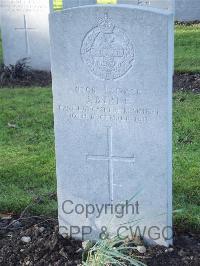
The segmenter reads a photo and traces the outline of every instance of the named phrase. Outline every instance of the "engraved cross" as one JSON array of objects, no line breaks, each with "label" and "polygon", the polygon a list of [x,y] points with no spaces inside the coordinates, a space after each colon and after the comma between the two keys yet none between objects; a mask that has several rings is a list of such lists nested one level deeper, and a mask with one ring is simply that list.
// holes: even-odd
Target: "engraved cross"
[{"label": "engraved cross", "polygon": [[114,176],[113,163],[116,162],[134,163],[135,161],[135,157],[127,157],[117,156],[113,155],[113,138],[112,127],[108,127],[107,130],[107,143],[108,151],[106,155],[87,155],[86,158],[87,160],[100,161],[107,161],[108,163],[108,173],[109,191],[109,197],[110,203],[112,203],[114,199],[114,186],[116,186],[116,184],[114,184]]},{"label": "engraved cross", "polygon": [[35,30],[35,28],[31,28],[27,27],[27,23],[26,16],[25,14],[23,17],[23,25],[24,23],[23,27],[19,28],[15,28],[15,30],[23,30],[25,34],[25,40],[26,50],[26,54],[29,55],[30,53],[29,44],[28,31]]}]

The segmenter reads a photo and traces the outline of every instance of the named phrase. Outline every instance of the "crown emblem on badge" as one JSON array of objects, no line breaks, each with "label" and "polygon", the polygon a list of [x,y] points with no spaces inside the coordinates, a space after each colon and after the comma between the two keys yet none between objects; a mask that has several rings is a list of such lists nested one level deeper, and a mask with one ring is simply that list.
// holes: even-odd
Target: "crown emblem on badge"
[{"label": "crown emblem on badge", "polygon": [[98,25],[98,26],[101,30],[101,32],[106,33],[112,33],[114,29],[115,26],[114,25],[110,19],[109,19],[107,14],[105,14],[104,18],[99,20]]}]

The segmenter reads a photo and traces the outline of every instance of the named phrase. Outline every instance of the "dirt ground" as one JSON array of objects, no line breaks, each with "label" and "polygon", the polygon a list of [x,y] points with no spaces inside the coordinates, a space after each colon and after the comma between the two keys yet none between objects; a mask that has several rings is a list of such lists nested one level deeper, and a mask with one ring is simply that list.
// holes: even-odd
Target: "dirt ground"
[{"label": "dirt ground", "polygon": [[[82,260],[82,255],[83,251],[82,242],[60,236],[58,232],[58,225],[56,219],[43,217],[27,217],[19,219],[11,217],[0,218],[0,265],[3,266],[32,265],[36,266],[49,265],[55,266],[80,265]],[[151,266],[182,266],[187,265],[196,266],[200,266],[200,234],[194,234],[187,232],[183,233],[175,231],[174,246],[169,248],[163,247],[159,247],[147,248],[147,252],[143,255],[139,254],[134,254],[142,261]]]},{"label": "dirt ground", "polygon": [[176,73],[174,76],[174,82],[173,87],[175,92],[177,90],[186,91],[190,91],[198,93],[200,93],[200,73],[196,74],[184,73],[186,74],[180,74]]}]

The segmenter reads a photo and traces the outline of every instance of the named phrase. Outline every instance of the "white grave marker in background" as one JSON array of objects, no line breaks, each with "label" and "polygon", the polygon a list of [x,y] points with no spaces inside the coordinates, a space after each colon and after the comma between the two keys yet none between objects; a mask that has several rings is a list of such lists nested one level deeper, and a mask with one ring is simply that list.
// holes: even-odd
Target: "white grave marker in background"
[{"label": "white grave marker in background", "polygon": [[1,28],[3,47],[3,53],[4,61],[5,65],[14,64],[19,60],[24,58],[28,58],[29,65],[34,69],[39,70],[45,70],[50,71],[50,56],[49,33],[48,15],[49,13],[49,4],[48,0],[8,0],[2,2],[1,12],[2,11],[1,17],[2,23]]},{"label": "white grave marker in background", "polygon": [[200,0],[175,0],[175,19],[179,21],[191,21],[200,20]]}]

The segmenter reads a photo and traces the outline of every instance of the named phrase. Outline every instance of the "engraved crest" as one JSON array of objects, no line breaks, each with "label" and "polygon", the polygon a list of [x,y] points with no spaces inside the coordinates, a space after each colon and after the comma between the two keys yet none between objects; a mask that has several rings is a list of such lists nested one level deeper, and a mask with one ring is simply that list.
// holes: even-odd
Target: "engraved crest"
[{"label": "engraved crest", "polygon": [[83,61],[88,67],[90,71],[96,76],[104,80],[111,80],[116,79],[125,75],[132,66],[134,58],[134,51],[133,46],[130,40],[126,35],[125,32],[113,24],[106,14],[105,18],[101,19],[96,27],[95,27],[87,33],[82,43],[81,50],[81,56]]}]

